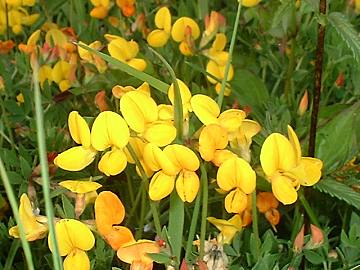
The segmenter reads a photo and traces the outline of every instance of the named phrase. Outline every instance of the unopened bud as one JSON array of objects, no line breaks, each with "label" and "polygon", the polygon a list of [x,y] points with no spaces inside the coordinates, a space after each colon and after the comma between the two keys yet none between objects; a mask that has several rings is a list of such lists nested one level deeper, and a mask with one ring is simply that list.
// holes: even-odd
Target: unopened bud
[{"label": "unopened bud", "polygon": [[302,251],[304,243],[304,225],[303,225],[297,235],[294,241],[294,251],[298,253]]},{"label": "unopened bud", "polygon": [[324,235],[322,230],[316,226],[312,224],[310,224],[311,236],[311,241],[315,248],[316,247],[320,246],[323,243],[324,239]]},{"label": "unopened bud", "polygon": [[102,90],[98,92],[95,97],[95,102],[97,106],[101,112],[109,110],[109,107],[106,100],[106,92],[103,90]]},{"label": "unopened bud", "polygon": [[345,76],[343,72],[340,72],[335,82],[335,85],[339,88],[344,86],[345,78]]},{"label": "unopened bud", "polygon": [[308,92],[306,89],[305,92],[303,96],[300,101],[298,109],[298,115],[303,116],[306,111],[307,111],[308,105]]}]

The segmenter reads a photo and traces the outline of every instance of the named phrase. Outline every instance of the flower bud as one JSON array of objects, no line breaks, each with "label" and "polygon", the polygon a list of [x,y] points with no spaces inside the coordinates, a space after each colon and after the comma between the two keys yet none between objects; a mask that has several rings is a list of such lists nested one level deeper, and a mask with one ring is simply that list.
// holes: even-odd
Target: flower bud
[{"label": "flower bud", "polygon": [[303,225],[297,235],[294,241],[294,250],[296,253],[300,253],[302,251],[304,243],[304,225]]},{"label": "flower bud", "polygon": [[308,92],[309,91],[305,90],[304,94],[300,101],[298,109],[298,114],[299,116],[303,116],[306,111],[308,107]]}]

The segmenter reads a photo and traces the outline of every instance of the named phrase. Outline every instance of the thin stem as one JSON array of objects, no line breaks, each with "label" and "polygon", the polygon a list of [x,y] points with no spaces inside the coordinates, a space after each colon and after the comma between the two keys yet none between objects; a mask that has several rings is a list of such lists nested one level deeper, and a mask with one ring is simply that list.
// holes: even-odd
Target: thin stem
[{"label": "thin stem", "polygon": [[54,216],[53,207],[50,195],[49,180],[49,173],[47,157],[46,148],[46,144],[44,124],[42,104],[38,78],[38,63],[36,58],[35,60],[35,55],[32,55],[34,92],[36,122],[38,149],[40,161],[42,181],[42,185],[45,202],[45,209],[46,215],[48,219],[49,232],[53,245],[53,250],[52,254],[54,267],[55,270],[59,270],[62,269],[62,261],[59,252],[55,231]]},{"label": "thin stem", "polygon": [[126,172],[127,183],[129,194],[131,204],[133,205],[135,200],[132,182],[132,180],[128,172]]},{"label": "thin stem", "polygon": [[208,205],[208,183],[207,172],[204,164],[202,163],[200,167],[201,171],[201,176],[202,196],[202,206],[201,221],[200,242],[200,247],[199,258],[202,259],[204,255],[204,249],[206,232]]},{"label": "thin stem", "polygon": [[229,54],[225,69],[224,76],[222,80],[220,91],[218,98],[218,104],[221,110],[225,91],[225,88],[232,60],[232,56],[236,38],[237,31],[239,23],[240,16],[242,4],[242,0],[238,0],[238,5],[236,17],[232,34],[231,42],[230,43]]},{"label": "thin stem", "polygon": [[[322,82],[322,70],[324,54],[325,26],[319,23],[318,26],[318,36],[316,56],[315,71],[315,87],[314,91],[312,111],[311,118],[310,132],[309,141],[308,156],[314,157],[315,153],[316,132],[317,126],[319,108],[321,92]],[[326,0],[320,0],[319,8],[320,14],[326,14]]]},{"label": "thin stem", "polygon": [[26,239],[26,236],[24,231],[24,227],[21,221],[19,212],[16,198],[10,182],[2,160],[0,156],[0,173],[5,190],[16,221],[18,226],[18,229],[20,233],[21,244],[22,244],[27,264],[29,270],[34,270],[33,259],[32,261],[32,256],[29,244]]},{"label": "thin stem", "polygon": [[143,227],[144,229],[145,217],[146,199],[146,191],[147,190],[143,189],[141,191],[141,203],[140,216],[140,220],[138,224],[139,224],[139,230],[137,230],[136,235],[136,239],[140,239],[142,237]]},{"label": "thin stem", "polygon": [[[139,203],[142,196],[141,197],[142,193],[140,192],[138,192],[135,199],[129,214],[127,217],[127,219],[125,223],[125,226],[127,226],[132,217],[133,217],[137,207]],[[141,183],[140,190],[144,188],[144,183]]]},{"label": "thin stem", "polygon": [[318,221],[317,217],[313,211],[310,205],[306,199],[303,192],[299,192],[299,197],[300,201],[302,204],[312,224],[313,224],[320,228],[320,225]]},{"label": "thin stem", "polygon": [[[134,150],[130,144],[129,145],[128,143],[127,148],[128,149],[130,154],[134,160],[140,172],[142,180],[145,185],[145,191],[148,192],[149,186],[149,180],[142,165],[137,156]],[[161,230],[161,225],[158,211],[156,206],[156,202],[153,201],[149,199],[150,201],[150,209],[152,213],[154,223],[157,235],[161,236],[162,235]]]},{"label": "thin stem", "polygon": [[284,91],[285,97],[289,105],[290,105],[290,101],[292,89],[292,80],[293,74],[295,67],[296,64],[295,59],[295,53],[296,37],[293,37],[291,40],[291,49],[289,57],[289,61],[288,68],[286,73]]},{"label": "thin stem", "polygon": [[260,240],[258,226],[258,219],[256,203],[256,191],[255,191],[251,194],[252,198],[252,226],[255,239],[256,243],[256,248],[255,261],[257,261],[259,259],[260,255]]},{"label": "thin stem", "polygon": [[191,249],[193,245],[193,242],[195,234],[197,223],[199,213],[200,205],[201,192],[199,191],[197,195],[191,221],[190,230],[189,228],[189,233],[186,246],[185,257],[186,262],[190,263],[190,259]]}]

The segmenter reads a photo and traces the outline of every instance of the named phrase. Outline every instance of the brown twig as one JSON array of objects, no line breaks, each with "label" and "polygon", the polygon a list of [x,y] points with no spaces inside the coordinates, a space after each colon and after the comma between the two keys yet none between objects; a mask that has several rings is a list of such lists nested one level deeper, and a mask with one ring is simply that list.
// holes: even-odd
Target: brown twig
[{"label": "brown twig", "polygon": [[[309,142],[308,155],[314,158],[315,151],[315,147],[316,135],[318,116],[320,100],[321,92],[322,71],[324,52],[324,44],[325,30],[325,26],[319,23],[318,26],[318,36],[316,56],[315,73],[315,86],[313,100],[313,106],[312,110],[311,119],[310,133]],[[320,0],[319,7],[320,15],[326,13],[326,0]]]}]

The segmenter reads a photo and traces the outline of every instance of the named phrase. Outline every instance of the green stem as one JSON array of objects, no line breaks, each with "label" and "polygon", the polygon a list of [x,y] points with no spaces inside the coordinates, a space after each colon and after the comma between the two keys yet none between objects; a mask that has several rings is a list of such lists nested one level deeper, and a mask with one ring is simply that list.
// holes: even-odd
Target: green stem
[{"label": "green stem", "polygon": [[320,228],[320,225],[315,214],[312,209],[310,205],[305,197],[303,192],[299,192],[299,197],[300,201],[302,204],[309,218],[312,223],[313,224]]},{"label": "green stem", "polygon": [[[140,172],[142,180],[145,185],[145,191],[148,192],[149,186],[149,180],[142,165],[137,156],[134,150],[130,144],[129,145],[128,143],[127,148],[128,149],[130,154],[134,160]],[[156,206],[156,202],[155,202],[150,199],[149,198],[150,204],[150,209],[152,213],[154,223],[157,235],[160,236],[162,235],[161,230],[161,225],[158,210]]]},{"label": "green stem", "polygon": [[168,228],[169,236],[171,243],[172,250],[175,257],[176,266],[178,267],[180,264],[181,253],[184,221],[184,203],[178,195],[175,189],[170,195],[170,200],[169,219]]},{"label": "green stem", "polygon": [[38,75],[38,64],[37,60],[33,61],[33,72],[34,94],[35,105],[36,123],[37,134],[38,148],[41,169],[42,185],[45,202],[45,209],[46,215],[48,219],[49,232],[53,245],[53,250],[52,254],[54,267],[55,270],[59,270],[62,269],[62,261],[59,252],[55,231],[54,216],[53,207],[50,195],[49,180],[49,173],[47,157],[46,148],[46,144],[44,124],[43,113],[41,98],[41,94],[39,86]]},{"label": "green stem", "polygon": [[255,239],[256,243],[255,242],[256,248],[255,261],[257,261],[259,259],[260,255],[260,240],[258,226],[258,219],[256,203],[257,198],[256,197],[256,190],[251,194],[252,198],[252,226]]},{"label": "green stem", "polygon": [[201,178],[202,194],[203,198],[202,199],[202,208],[201,221],[200,242],[200,247],[199,258],[202,259],[204,255],[204,249],[206,232],[208,205],[208,183],[207,172],[204,164],[201,164],[200,168],[201,170]]},{"label": "green stem", "polygon": [[145,217],[146,199],[146,190],[143,188],[141,191],[141,203],[140,216],[140,220],[138,224],[139,224],[139,230],[136,231],[136,239],[141,239],[144,226],[145,221]]},{"label": "green stem", "polygon": [[21,221],[19,212],[16,198],[10,182],[2,160],[0,156],[0,173],[5,190],[16,221],[18,226],[18,229],[20,233],[21,244],[22,244],[27,264],[29,270],[34,270],[33,259],[32,261],[32,256],[29,244],[26,239],[26,236],[24,231],[24,227]]},{"label": "green stem", "polygon": [[225,91],[225,88],[232,60],[232,56],[236,38],[237,31],[239,23],[240,16],[242,4],[242,0],[239,0],[238,5],[236,17],[232,34],[232,36],[230,44],[228,60],[226,64],[224,75],[224,76],[222,80],[220,91],[218,98],[218,104],[221,110],[222,105]]},{"label": "green stem", "polygon": [[[125,226],[127,226],[128,225],[132,217],[133,217],[137,207],[139,203],[142,196],[141,197],[142,193],[140,192],[138,192],[135,199],[131,209],[128,216],[127,217],[127,221],[126,219]],[[140,191],[142,189],[144,189],[144,183],[142,183],[140,187]]]},{"label": "green stem", "polygon": [[186,262],[190,263],[190,256],[196,229],[198,217],[199,213],[200,205],[201,192],[199,191],[197,195],[191,221],[190,230],[189,228],[189,233],[186,246],[185,257]]},{"label": "green stem", "polygon": [[292,92],[292,80],[293,74],[295,67],[296,62],[295,61],[295,49],[296,41],[294,36],[291,40],[291,49],[289,57],[289,61],[288,68],[286,73],[284,91],[285,97],[289,105],[290,105],[290,100]]},{"label": "green stem", "polygon": [[129,193],[130,201],[133,206],[135,200],[132,182],[132,180],[128,172],[126,171],[127,184]]}]

